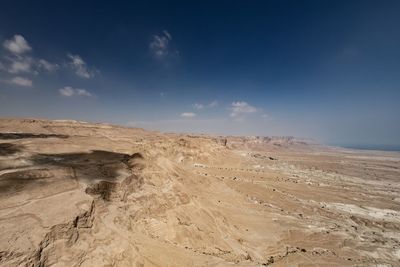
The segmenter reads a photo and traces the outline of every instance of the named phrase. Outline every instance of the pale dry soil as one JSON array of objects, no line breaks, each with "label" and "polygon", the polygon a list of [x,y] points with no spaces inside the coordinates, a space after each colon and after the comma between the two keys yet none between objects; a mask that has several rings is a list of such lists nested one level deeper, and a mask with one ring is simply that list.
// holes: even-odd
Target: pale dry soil
[{"label": "pale dry soil", "polygon": [[0,119],[0,266],[276,266],[400,266],[400,152],[368,152],[324,147],[288,138],[272,138],[264,139],[164,134],[136,129],[71,121],[51,121],[27,119]]}]

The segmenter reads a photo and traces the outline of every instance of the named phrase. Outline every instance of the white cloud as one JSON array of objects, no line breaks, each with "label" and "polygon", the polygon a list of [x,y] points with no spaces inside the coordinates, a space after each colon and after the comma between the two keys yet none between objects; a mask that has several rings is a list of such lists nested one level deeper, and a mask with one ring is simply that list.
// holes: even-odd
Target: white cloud
[{"label": "white cloud", "polygon": [[37,65],[41,68],[50,72],[52,72],[58,69],[59,67],[59,65],[58,64],[54,64],[47,61],[43,59],[39,59],[41,60],[38,60]]},{"label": "white cloud", "polygon": [[169,54],[170,54],[170,50],[169,45],[172,38],[168,31],[164,30],[161,35],[153,35],[152,40],[149,46],[151,51],[155,57],[159,58],[163,58]]},{"label": "white cloud", "polygon": [[91,93],[84,89],[75,89],[69,86],[66,86],[66,87],[59,89],[59,93],[63,96],[67,97],[78,96],[84,96],[89,97],[93,96]]},{"label": "white cloud", "polygon": [[192,118],[196,116],[196,114],[192,112],[185,112],[179,115],[182,117],[185,118]]},{"label": "white cloud", "polygon": [[85,61],[78,55],[75,55],[69,54],[67,55],[70,60],[69,65],[74,71],[77,75],[83,78],[87,78],[88,79],[93,77],[94,75],[94,71],[90,70],[87,65]]},{"label": "white cloud", "polygon": [[258,111],[256,107],[250,105],[246,102],[242,101],[238,101],[236,102],[232,102],[230,109],[231,111],[230,116],[234,118],[237,118],[247,114],[254,113]]},{"label": "white cloud", "polygon": [[33,50],[23,36],[17,34],[11,39],[4,41],[3,46],[9,51],[14,54],[18,54],[16,55],[22,54],[31,50]]},{"label": "white cloud", "polygon": [[32,66],[33,62],[32,58],[28,57],[20,57],[16,58],[8,58],[10,62],[10,64],[8,68],[8,72],[15,74],[20,73],[31,73],[32,71]]},{"label": "white cloud", "polygon": [[75,94],[75,90],[71,87],[67,86],[66,87],[59,89],[60,94],[63,96],[69,97],[74,95]]},{"label": "white cloud", "polygon": [[9,83],[20,86],[27,87],[31,87],[33,85],[32,80],[17,76],[18,77],[15,77],[9,81]]},{"label": "white cloud", "polygon": [[194,103],[193,106],[194,109],[199,110],[204,108],[204,105],[199,103]]},{"label": "white cloud", "polygon": [[14,74],[23,73],[29,73],[38,74],[42,70],[49,71],[47,72],[52,72],[58,69],[60,65],[51,63],[46,60],[42,59],[37,59],[27,56],[15,56],[9,57],[9,56],[4,58],[7,60],[7,65],[3,64],[3,66],[1,69],[5,70],[10,73]]},{"label": "white cloud", "polygon": [[55,70],[59,67],[57,64],[53,64],[43,59],[38,59],[26,53],[32,50],[31,46],[28,43],[23,36],[19,35],[15,35],[10,39],[4,41],[3,45],[7,52],[3,57],[4,61],[0,63],[0,70],[6,71],[13,74],[24,73],[29,73],[38,74],[40,70],[45,70],[51,72]]}]

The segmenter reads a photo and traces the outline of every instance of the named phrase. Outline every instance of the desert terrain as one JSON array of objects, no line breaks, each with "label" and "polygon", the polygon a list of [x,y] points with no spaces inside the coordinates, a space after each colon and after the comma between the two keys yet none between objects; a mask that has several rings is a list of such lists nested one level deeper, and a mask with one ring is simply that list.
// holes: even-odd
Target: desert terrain
[{"label": "desert terrain", "polygon": [[400,266],[400,152],[361,151],[322,146],[312,142],[289,137],[231,137],[159,133],[141,129],[72,121],[52,121],[32,119],[0,119],[0,266],[298,266]]}]

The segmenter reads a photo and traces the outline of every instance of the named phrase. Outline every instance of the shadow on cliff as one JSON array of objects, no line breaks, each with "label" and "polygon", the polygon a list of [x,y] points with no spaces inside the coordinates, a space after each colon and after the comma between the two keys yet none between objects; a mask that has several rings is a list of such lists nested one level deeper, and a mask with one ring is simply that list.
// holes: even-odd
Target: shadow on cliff
[{"label": "shadow on cliff", "polygon": [[0,133],[0,139],[5,140],[23,139],[30,138],[60,138],[65,139],[69,137],[68,135],[54,134],[42,134],[24,133]]},{"label": "shadow on cliff", "polygon": [[[89,183],[101,180],[111,182],[115,181],[123,172],[130,173],[128,162],[133,155],[100,150],[94,150],[86,153],[64,153],[42,154],[38,154],[31,156],[28,160],[32,162],[32,166],[37,166],[42,171],[34,170],[23,170],[6,173],[0,176],[0,192],[14,193],[12,191],[19,191],[36,186],[46,186],[46,183],[50,183],[59,177],[52,175],[52,171],[62,168],[71,170],[71,176],[66,179],[84,180]],[[7,147],[7,153],[17,153],[13,151],[18,151],[18,147]]]},{"label": "shadow on cliff", "polygon": [[24,148],[24,146],[22,145],[7,143],[0,143],[0,156],[10,156],[22,151]]},{"label": "shadow on cliff", "polygon": [[117,178],[120,171],[127,169],[127,163],[130,158],[130,154],[119,153],[101,150],[94,150],[84,153],[70,153],[48,154],[40,154],[34,155],[31,159],[35,165],[54,167],[71,167],[75,172],[75,178],[91,180],[113,180]]}]

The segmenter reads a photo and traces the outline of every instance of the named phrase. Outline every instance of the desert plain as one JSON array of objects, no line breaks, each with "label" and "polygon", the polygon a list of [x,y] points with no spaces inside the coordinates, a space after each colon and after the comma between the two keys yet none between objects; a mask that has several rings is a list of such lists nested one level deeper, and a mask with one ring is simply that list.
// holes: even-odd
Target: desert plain
[{"label": "desert plain", "polygon": [[0,266],[400,266],[400,152],[364,151],[324,146],[311,141],[288,137],[243,137],[164,133],[98,123],[0,118]]}]

